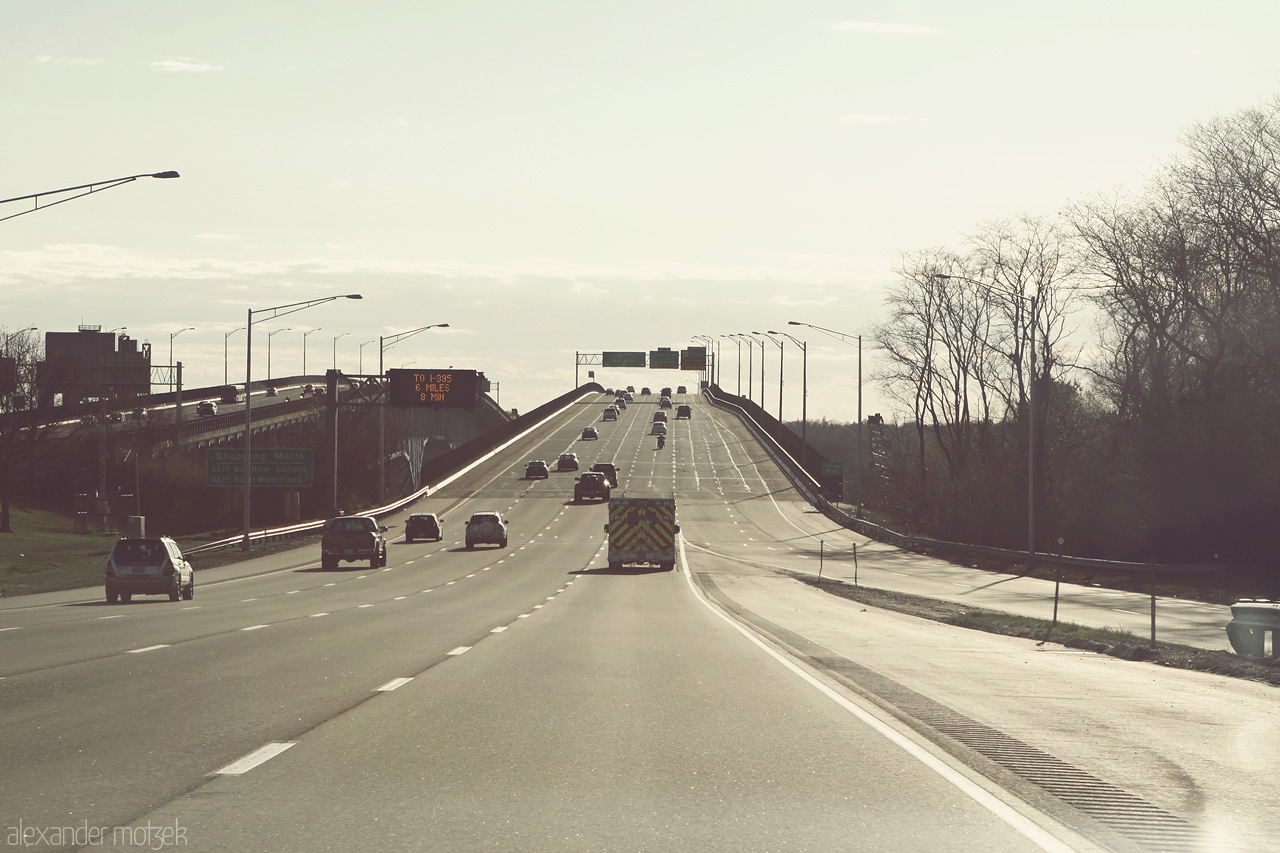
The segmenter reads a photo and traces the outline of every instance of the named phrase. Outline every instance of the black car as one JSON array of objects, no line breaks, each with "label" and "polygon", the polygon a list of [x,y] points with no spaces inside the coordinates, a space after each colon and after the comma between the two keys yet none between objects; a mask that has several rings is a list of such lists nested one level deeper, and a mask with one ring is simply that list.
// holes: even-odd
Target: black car
[{"label": "black car", "polygon": [[545,478],[549,477],[549,470],[546,462],[539,460],[532,460],[527,463],[524,476],[526,479],[539,478]]}]

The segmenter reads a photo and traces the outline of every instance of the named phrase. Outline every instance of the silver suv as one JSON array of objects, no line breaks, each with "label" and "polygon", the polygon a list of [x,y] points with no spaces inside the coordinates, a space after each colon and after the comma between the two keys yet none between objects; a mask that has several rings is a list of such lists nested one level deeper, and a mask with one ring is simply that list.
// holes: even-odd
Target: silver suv
[{"label": "silver suv", "polygon": [[105,572],[106,602],[113,604],[120,600],[128,604],[134,594],[168,595],[171,601],[182,599],[191,600],[194,596],[194,569],[182,554],[175,541],[167,537],[123,539],[117,541],[107,561]]},{"label": "silver suv", "polygon": [[465,533],[465,542],[466,548],[471,549],[477,544],[494,544],[503,548],[507,547],[508,539],[507,522],[496,512],[477,512],[472,515],[468,521]]}]

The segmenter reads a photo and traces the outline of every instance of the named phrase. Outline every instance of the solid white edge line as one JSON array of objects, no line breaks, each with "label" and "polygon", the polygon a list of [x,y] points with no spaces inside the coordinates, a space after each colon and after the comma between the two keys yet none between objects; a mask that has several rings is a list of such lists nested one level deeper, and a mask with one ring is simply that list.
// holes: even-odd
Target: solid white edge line
[{"label": "solid white edge line", "polygon": [[239,759],[208,775],[240,775],[273,758],[295,745],[297,742],[275,742],[267,744]]},{"label": "solid white edge line", "polygon": [[128,650],[126,653],[133,654],[138,654],[148,652],[154,650],[170,647],[170,644],[158,644],[156,645]]},{"label": "solid white edge line", "polygon": [[377,688],[375,692],[387,692],[392,691],[408,683],[414,679],[411,677],[398,677]]},{"label": "solid white edge line", "polygon": [[251,631],[256,630],[267,627],[269,626],[266,624],[260,624],[242,628],[239,630],[246,631]]},{"label": "solid white edge line", "polygon": [[469,646],[461,646],[456,648],[455,648],[447,653],[448,656],[455,656],[460,655],[470,650],[472,648]]},{"label": "solid white edge line", "polygon": [[708,609],[781,664],[908,754],[1042,849],[1056,853],[1073,853],[1073,849],[1004,802],[943,762],[916,743],[814,677],[792,661],[772,648],[709,601],[694,584],[685,558],[684,539],[680,537],[680,558],[685,567],[686,582],[697,599]]}]

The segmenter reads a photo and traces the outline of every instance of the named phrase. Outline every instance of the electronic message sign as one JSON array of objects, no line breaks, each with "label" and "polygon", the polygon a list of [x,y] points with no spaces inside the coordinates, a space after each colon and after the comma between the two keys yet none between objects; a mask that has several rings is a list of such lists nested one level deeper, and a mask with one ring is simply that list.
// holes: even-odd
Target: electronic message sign
[{"label": "electronic message sign", "polygon": [[680,357],[682,370],[691,370],[702,371],[707,369],[707,358],[706,347],[691,347],[681,351]]},{"label": "electronic message sign", "polygon": [[390,405],[406,407],[437,407],[472,408],[478,403],[480,391],[479,374],[473,370],[453,370],[388,369],[387,374],[387,385]]}]

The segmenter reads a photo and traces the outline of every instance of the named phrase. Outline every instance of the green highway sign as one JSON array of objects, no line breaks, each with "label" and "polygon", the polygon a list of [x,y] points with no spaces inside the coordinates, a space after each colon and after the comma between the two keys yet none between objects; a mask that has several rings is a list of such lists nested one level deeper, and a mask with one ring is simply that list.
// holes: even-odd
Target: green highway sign
[{"label": "green highway sign", "polygon": [[[311,448],[252,448],[250,480],[253,487],[307,488],[313,485],[313,457]],[[208,486],[243,487],[244,479],[244,448],[209,448],[206,452],[206,482]]]},{"label": "green highway sign", "polygon": [[633,368],[646,368],[646,357],[644,352],[603,352],[601,364],[604,367]]}]

